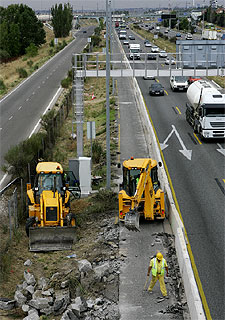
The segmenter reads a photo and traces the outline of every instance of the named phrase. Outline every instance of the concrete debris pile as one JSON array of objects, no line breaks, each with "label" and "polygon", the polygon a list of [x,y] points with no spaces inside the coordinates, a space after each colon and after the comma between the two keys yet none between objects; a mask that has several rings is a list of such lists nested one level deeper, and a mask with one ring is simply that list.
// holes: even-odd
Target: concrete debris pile
[{"label": "concrete debris pile", "polygon": [[[103,257],[97,253],[95,259],[91,260],[74,258],[73,269],[61,272],[54,273],[51,278],[42,277],[37,280],[34,275],[27,270],[24,271],[24,280],[22,284],[17,285],[14,300],[0,299],[0,309],[7,310],[15,308],[20,308],[24,313],[24,320],[33,320],[40,319],[41,316],[50,316],[48,315],[61,316],[61,320],[70,320],[83,319],[87,320],[102,319],[107,319],[116,320],[120,318],[118,303],[119,277],[119,272],[120,258],[118,254],[119,233],[118,226],[114,224],[114,219],[105,219],[101,222],[100,231],[97,235],[96,242],[102,246]],[[32,264],[32,260],[28,260],[24,263],[25,269]]]}]

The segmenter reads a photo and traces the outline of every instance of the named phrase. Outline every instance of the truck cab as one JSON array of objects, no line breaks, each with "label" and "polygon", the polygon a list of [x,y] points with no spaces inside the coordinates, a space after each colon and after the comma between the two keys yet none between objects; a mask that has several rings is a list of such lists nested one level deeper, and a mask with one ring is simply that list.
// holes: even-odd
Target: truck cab
[{"label": "truck cab", "polygon": [[216,89],[207,81],[203,80],[199,80],[190,85],[187,92],[188,103],[186,105],[186,120],[191,124],[194,129],[194,132],[198,133],[202,139],[213,138],[225,138],[225,95],[221,93]]}]

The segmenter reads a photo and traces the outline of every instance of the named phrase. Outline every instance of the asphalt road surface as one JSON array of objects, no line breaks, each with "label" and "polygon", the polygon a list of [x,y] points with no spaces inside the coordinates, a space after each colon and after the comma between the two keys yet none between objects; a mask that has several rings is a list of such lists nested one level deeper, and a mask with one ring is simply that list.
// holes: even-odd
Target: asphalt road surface
[{"label": "asphalt road surface", "polygon": [[[185,105],[187,101],[186,93],[182,92],[174,92],[170,89],[169,78],[164,78],[156,79],[164,86],[165,96],[149,96],[149,87],[153,80],[144,80],[138,77],[138,82],[147,106],[149,110],[159,141],[162,145],[163,152],[169,171],[178,201],[200,278],[210,311],[212,318],[216,320],[220,320],[224,319],[224,230],[225,196],[225,181],[224,177],[225,167],[224,155],[217,150],[224,149],[225,145],[223,140],[214,140],[202,142],[198,136],[194,135],[193,130],[185,119]],[[135,35],[136,40],[132,43],[140,43],[144,52],[143,40]],[[154,61],[151,66],[156,68]],[[141,68],[140,62],[136,68]],[[162,62],[161,67],[167,67]],[[168,145],[164,150],[163,145]],[[184,150],[183,154],[180,150]]]},{"label": "asphalt road surface", "polygon": [[[4,163],[4,156],[11,146],[13,146],[26,139],[27,139],[50,102],[59,88],[62,79],[66,76],[69,69],[71,69],[72,54],[81,52],[87,43],[87,38],[93,33],[94,27],[92,26],[84,29],[88,32],[86,34],[79,30],[76,34],[76,39],[72,42],[55,56],[43,67],[14,91],[0,101],[0,112],[1,116],[0,123],[0,139],[1,143],[0,162],[0,168]],[[0,171],[0,182],[4,174]]]}]

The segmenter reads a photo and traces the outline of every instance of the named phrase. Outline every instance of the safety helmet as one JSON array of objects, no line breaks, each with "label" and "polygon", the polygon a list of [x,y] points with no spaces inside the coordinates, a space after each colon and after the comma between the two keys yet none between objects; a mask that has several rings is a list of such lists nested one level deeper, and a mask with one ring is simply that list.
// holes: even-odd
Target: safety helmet
[{"label": "safety helmet", "polygon": [[159,251],[156,256],[158,260],[162,260],[163,258],[163,256]]}]

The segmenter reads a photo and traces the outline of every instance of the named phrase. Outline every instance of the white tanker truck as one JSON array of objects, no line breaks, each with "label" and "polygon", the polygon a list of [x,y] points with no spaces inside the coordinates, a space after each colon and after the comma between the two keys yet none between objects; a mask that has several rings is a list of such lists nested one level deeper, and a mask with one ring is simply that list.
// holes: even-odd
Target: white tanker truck
[{"label": "white tanker truck", "polygon": [[191,84],[188,89],[187,92],[188,103],[186,103],[186,119],[191,125],[194,129],[194,132],[200,134],[201,139],[208,138],[225,138],[225,94],[221,94],[211,83],[205,80],[199,80]]}]

